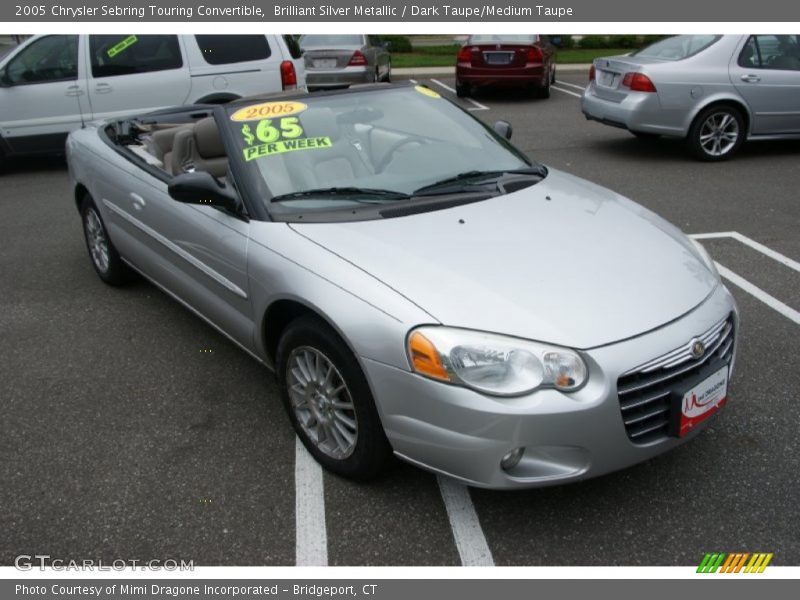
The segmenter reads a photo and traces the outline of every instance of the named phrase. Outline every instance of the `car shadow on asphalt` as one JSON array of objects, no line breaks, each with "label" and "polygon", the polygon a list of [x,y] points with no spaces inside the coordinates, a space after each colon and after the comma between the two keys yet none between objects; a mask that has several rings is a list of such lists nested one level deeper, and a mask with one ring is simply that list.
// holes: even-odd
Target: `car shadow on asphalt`
[{"label": "car shadow on asphalt", "polygon": [[480,102],[482,101],[506,103],[529,103],[546,102],[548,99],[538,97],[534,89],[526,89],[522,87],[508,89],[498,88],[478,88],[466,97]]},{"label": "car shadow on asphalt", "polygon": [[[702,164],[702,161],[695,160],[690,153],[684,140],[675,138],[645,139],[638,139],[632,135],[628,138],[602,139],[593,142],[594,148],[614,157],[634,161],[639,161],[648,159],[686,161]],[[800,140],[770,140],[745,143],[734,157],[725,162],[753,159],[770,160],[784,156],[791,157],[800,153]]]},{"label": "car shadow on asphalt", "polygon": [[21,175],[43,171],[66,170],[67,166],[66,160],[64,156],[48,156],[46,157],[19,157],[3,159],[2,167],[0,167],[0,174],[5,175]]}]

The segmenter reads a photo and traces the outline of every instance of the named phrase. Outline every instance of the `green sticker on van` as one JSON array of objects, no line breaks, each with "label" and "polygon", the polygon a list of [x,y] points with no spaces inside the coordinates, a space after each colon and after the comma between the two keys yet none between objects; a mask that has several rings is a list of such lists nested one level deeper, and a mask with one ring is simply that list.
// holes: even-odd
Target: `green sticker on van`
[{"label": "green sticker on van", "polygon": [[107,54],[109,58],[112,58],[119,54],[134,44],[138,41],[137,35],[131,35],[126,38],[109,49],[108,48]]}]

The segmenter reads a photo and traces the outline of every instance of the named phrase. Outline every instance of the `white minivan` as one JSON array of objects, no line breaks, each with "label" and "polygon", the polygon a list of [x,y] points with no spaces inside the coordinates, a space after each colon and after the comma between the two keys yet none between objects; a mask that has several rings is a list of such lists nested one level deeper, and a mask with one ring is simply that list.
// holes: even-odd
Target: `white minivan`
[{"label": "white minivan", "polygon": [[86,122],[177,105],[226,102],[243,96],[305,87],[305,72],[298,45],[291,37],[273,35],[40,35],[32,37],[0,59],[0,166],[4,156],[63,153],[66,135]]}]

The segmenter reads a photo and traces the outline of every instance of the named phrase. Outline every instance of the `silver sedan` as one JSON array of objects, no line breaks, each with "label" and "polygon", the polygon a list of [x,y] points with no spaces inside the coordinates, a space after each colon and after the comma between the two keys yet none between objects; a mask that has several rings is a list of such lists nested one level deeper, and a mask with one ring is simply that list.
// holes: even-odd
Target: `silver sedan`
[{"label": "silver sedan", "polygon": [[652,212],[609,190],[531,160],[509,143],[511,128],[505,121],[489,127],[427,87],[376,85],[319,95],[295,93],[216,106],[183,108],[86,127],[70,135],[67,146],[73,200],[80,213],[92,266],[103,281],[118,286],[138,272],[275,371],[288,418],[307,450],[327,469],[347,477],[368,478],[383,471],[393,456],[477,486],[509,488],[549,485],[600,475],[650,458],[693,438],[727,404],[738,329],[737,307],[704,249]]},{"label": "silver sedan", "polygon": [[582,110],[586,117],[609,125],[626,128],[640,138],[654,138],[662,135],[685,138],[692,153],[701,160],[716,161],[731,158],[745,140],[800,139],[800,35],[681,35],[665,39],[630,55],[596,59],[591,67],[589,84],[582,97]]},{"label": "silver sedan", "polygon": [[304,56],[307,84],[310,90],[319,89],[345,87],[355,84],[378,82],[389,82],[391,78],[391,58],[387,44],[381,42],[376,36],[353,34],[317,34],[300,36],[299,43]]}]

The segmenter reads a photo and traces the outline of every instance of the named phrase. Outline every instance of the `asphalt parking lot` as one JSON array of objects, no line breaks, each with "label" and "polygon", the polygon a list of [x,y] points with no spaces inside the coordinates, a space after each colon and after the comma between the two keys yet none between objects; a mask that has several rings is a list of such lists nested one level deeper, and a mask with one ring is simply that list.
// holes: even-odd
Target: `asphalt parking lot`
[{"label": "asphalt parking lot", "polygon": [[[1,177],[0,340],[0,564],[11,565],[18,554],[44,554],[63,559],[185,559],[200,565],[460,565],[696,565],[708,551],[772,552],[774,565],[800,565],[796,501],[800,496],[800,403],[800,202],[800,141],[747,144],[735,160],[717,165],[694,162],[677,141],[641,142],[626,132],[583,120],[578,98],[585,74],[563,74],[548,100],[490,92],[459,103],[487,122],[505,118],[514,125],[513,143],[540,161],[611,188],[639,202],[699,238],[735,284],[727,284],[739,303],[742,319],[737,367],[729,405],[709,430],[677,450],[621,472],[577,484],[518,492],[472,491],[402,463],[376,483],[356,484],[319,471],[298,448],[270,373],[189,312],[144,281],[122,289],[106,287],[96,276],[87,256],[63,160],[20,161]],[[454,99],[452,78],[419,81]]]}]

